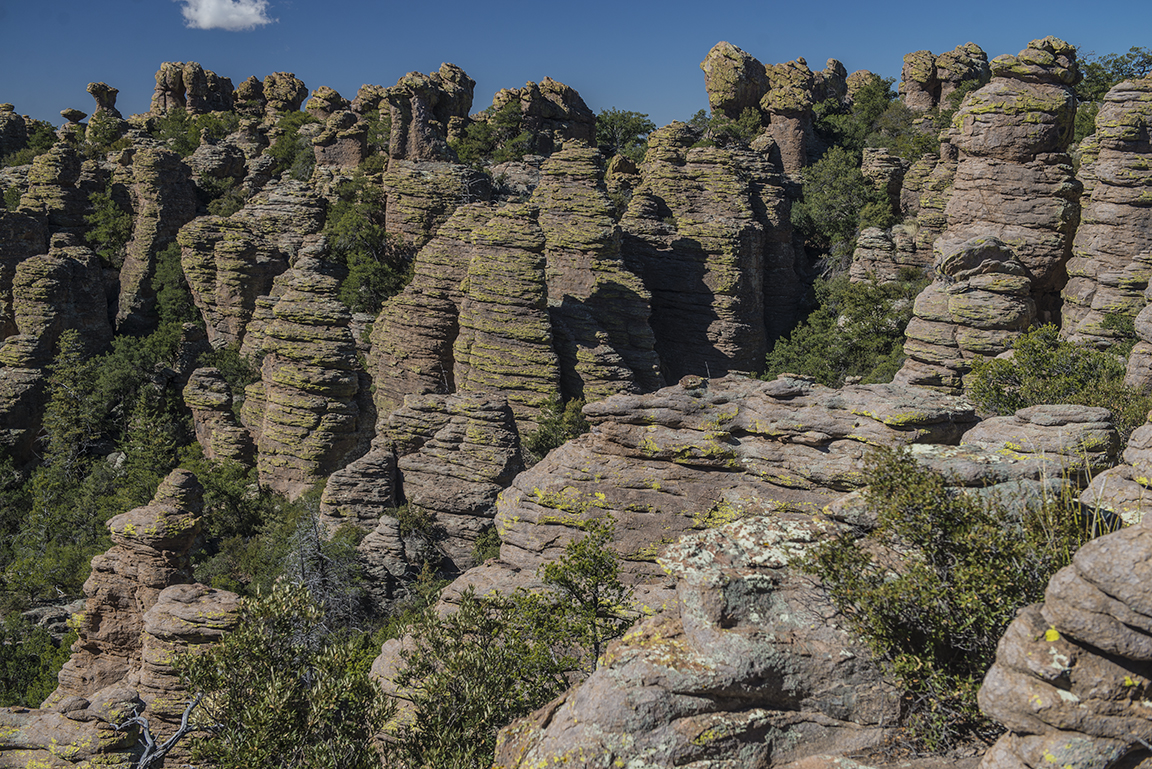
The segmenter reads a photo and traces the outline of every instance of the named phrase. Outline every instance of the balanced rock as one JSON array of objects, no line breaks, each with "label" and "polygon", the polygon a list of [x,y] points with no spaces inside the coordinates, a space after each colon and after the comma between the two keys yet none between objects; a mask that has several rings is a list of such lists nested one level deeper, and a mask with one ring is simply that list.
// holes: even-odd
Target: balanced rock
[{"label": "balanced rock", "polygon": [[929,51],[923,50],[907,54],[904,58],[899,91],[905,105],[915,110],[924,111],[944,105],[949,95],[965,82],[975,81],[981,86],[990,79],[991,72],[985,52],[973,43],[967,43],[937,57]]},{"label": "balanced rock", "polygon": [[711,110],[722,114],[730,119],[738,119],[745,109],[759,110],[760,102],[769,89],[769,82],[764,65],[754,57],[726,41],[721,41],[711,49],[700,66],[705,75],[705,85]]},{"label": "balanced rock", "polygon": [[894,381],[958,392],[963,388],[963,377],[971,370],[971,360],[977,356],[993,357],[1010,349],[1014,340],[1037,318],[1029,271],[1008,245],[994,238],[977,238],[964,243],[939,242],[940,255],[935,265],[936,278],[915,300],[912,318],[905,332],[906,361]]},{"label": "balanced rock", "polygon": [[937,251],[948,254],[973,238],[997,238],[1007,244],[1026,269],[1040,320],[1056,320],[1060,291],[1068,278],[1065,267],[1072,254],[1072,239],[1079,217],[1080,185],[1074,175],[1066,150],[1072,137],[1076,103],[1072,87],[1079,79],[1074,47],[1053,37],[1034,41],[1017,56],[999,56],[991,63],[992,81],[966,97],[954,119],[949,140],[961,152],[953,192],[946,209],[948,228],[937,241]]},{"label": "balanced rock", "polygon": [[[1152,153],[1152,78],[1122,82],[1108,92],[1096,118],[1096,130],[1090,141],[1091,151],[1082,153],[1082,168],[1088,165],[1093,187],[1083,198],[1081,219],[1073,245],[1073,256],[1067,265],[1069,280],[1063,292],[1062,333],[1070,340],[1106,347],[1115,342],[1120,333],[1104,326],[1109,316],[1134,318],[1145,306],[1148,283],[1152,270],[1152,224],[1148,216],[1152,200],[1152,167],[1148,164]],[[1144,342],[1140,354],[1145,358],[1152,347]]]},{"label": "balanced rock", "polygon": [[308,95],[308,90],[304,83],[291,72],[277,72],[266,76],[263,81],[262,88],[262,95],[266,102],[266,111],[270,118],[281,114],[298,111]]}]

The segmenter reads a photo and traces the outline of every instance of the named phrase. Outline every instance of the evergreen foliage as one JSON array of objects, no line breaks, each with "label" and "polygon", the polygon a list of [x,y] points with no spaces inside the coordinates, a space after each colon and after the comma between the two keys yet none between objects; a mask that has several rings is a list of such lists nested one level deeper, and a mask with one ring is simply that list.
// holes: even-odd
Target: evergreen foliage
[{"label": "evergreen foliage", "polygon": [[693,146],[697,147],[724,146],[734,143],[748,144],[762,131],[761,117],[758,110],[750,107],[743,110],[739,118],[731,119],[722,114],[714,113],[709,116],[705,110],[700,110],[688,121],[688,125],[698,132],[702,138]]},{"label": "evergreen foliage", "polygon": [[349,269],[340,286],[339,299],[352,311],[377,315],[385,300],[401,291],[412,278],[412,254],[402,241],[386,233],[384,217],[385,205],[383,190],[362,173],[357,173],[351,181],[341,184],[337,191],[338,199],[329,210],[324,230],[333,258]]},{"label": "evergreen foliage", "polygon": [[60,669],[69,658],[72,644],[77,640],[77,633],[73,629],[58,643],[53,640],[47,630],[33,625],[17,613],[9,613],[0,625],[0,707],[22,706],[36,708],[54,691],[58,684],[57,675]]},{"label": "evergreen foliage", "polygon": [[1015,340],[1011,358],[974,359],[970,380],[967,384],[968,397],[985,413],[1006,415],[1024,407],[1041,404],[1072,404],[1107,408],[1112,412],[1114,423],[1125,442],[1132,430],[1144,423],[1152,403],[1152,396],[1142,394],[1124,385],[1126,369],[1123,359],[1112,353],[1060,339],[1058,327],[1050,324],[1032,329]]},{"label": "evergreen foliage", "polygon": [[589,431],[590,426],[583,416],[582,409],[585,404],[584,399],[573,399],[563,403],[558,397],[553,397],[542,407],[536,421],[536,428],[522,437],[522,447],[537,461],[541,460],[551,451],[571,439]]},{"label": "evergreen foliage", "polygon": [[316,118],[306,112],[296,111],[282,114],[276,124],[276,129],[279,134],[273,143],[265,152],[274,159],[275,165],[272,171],[273,175],[285,175],[300,182],[310,180],[315,161],[315,156],[310,137],[301,135],[301,128],[306,125],[319,122]]},{"label": "evergreen foliage", "polygon": [[169,110],[159,117],[151,121],[149,132],[152,137],[164,143],[171,149],[183,157],[191,155],[200,145],[203,137],[212,142],[219,141],[239,129],[240,115],[235,112],[211,112],[193,116],[183,108],[176,107]]},{"label": "evergreen foliage", "polygon": [[596,119],[596,139],[598,147],[606,158],[610,158],[617,154],[624,155],[636,163],[643,161],[647,146],[647,135],[656,129],[656,125],[649,119],[647,114],[621,110],[613,107],[600,113]]},{"label": "evergreen foliage", "polygon": [[785,338],[777,340],[765,360],[765,379],[785,372],[813,376],[819,383],[832,387],[841,387],[848,376],[860,376],[863,383],[890,382],[903,363],[904,330],[911,319],[914,298],[929,283],[926,276],[909,270],[897,281],[881,284],[867,282],[851,283],[846,275],[817,279],[814,288],[818,307]]},{"label": "evergreen foliage", "polygon": [[122,265],[126,255],[126,246],[131,238],[133,225],[131,213],[122,209],[113,197],[111,185],[103,192],[93,192],[88,199],[94,211],[85,217],[85,221],[90,227],[86,234],[87,241],[100,257],[104,264],[118,269]]},{"label": "evergreen foliage", "polygon": [[461,138],[448,142],[462,163],[478,166],[502,163],[522,157],[528,151],[532,136],[521,128],[522,114],[519,101],[513,99],[497,110],[491,106],[484,110],[484,119],[470,121]]},{"label": "evergreen foliage", "polygon": [[22,166],[31,163],[35,157],[48,151],[58,140],[53,126],[46,121],[32,119],[26,124],[27,130],[27,143],[24,148],[7,154],[0,158],[0,167]]},{"label": "evergreen foliage", "polygon": [[944,477],[919,465],[907,452],[879,448],[869,459],[863,475],[871,480],[863,499],[877,523],[871,532],[846,531],[815,546],[799,565],[820,579],[840,613],[887,666],[905,692],[906,722],[914,739],[931,752],[948,748],[973,735],[992,737],[999,729],[980,713],[975,694],[995,655],[997,642],[1020,608],[1042,599],[1049,578],[1070,561],[1077,548],[1096,533],[1071,495],[1024,504],[993,499],[991,503],[949,487]]}]

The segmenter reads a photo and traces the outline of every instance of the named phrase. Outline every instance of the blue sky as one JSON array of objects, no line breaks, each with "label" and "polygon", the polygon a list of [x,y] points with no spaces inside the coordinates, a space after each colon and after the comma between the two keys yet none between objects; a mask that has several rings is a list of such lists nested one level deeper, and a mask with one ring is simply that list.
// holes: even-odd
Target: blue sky
[{"label": "blue sky", "polygon": [[[477,82],[473,112],[488,105],[495,90],[552,77],[576,88],[594,111],[614,107],[648,113],[657,124],[686,118],[707,105],[699,63],[714,43],[725,39],[769,64],[803,56],[814,70],[831,57],[841,59],[849,71],[863,69],[898,78],[903,53],[924,48],[939,53],[971,40],[993,55],[1018,52],[1032,39],[1052,34],[1097,54],[1127,51],[1132,45],[1152,45],[1152,4],[1144,0],[1049,1],[1044,3],[974,0],[961,4],[910,2],[865,3],[860,0],[722,2],[671,0],[659,3],[600,0],[560,3],[512,0],[413,2],[360,2],[337,0],[0,0],[0,102],[12,102],[19,112],[59,124],[59,111],[72,106],[91,113],[94,102],[85,91],[88,82],[104,80],[120,90],[118,106],[125,115],[148,110],[156,70],[162,61],[196,61],[237,84],[252,74],[260,78],[274,71],[292,71],[312,89],[326,84],[351,99],[362,83],[392,84],[407,71],[428,72],[447,60],[464,68]],[[231,31],[218,25],[262,21],[249,29]],[[214,28],[189,28],[185,13],[195,22]]]}]

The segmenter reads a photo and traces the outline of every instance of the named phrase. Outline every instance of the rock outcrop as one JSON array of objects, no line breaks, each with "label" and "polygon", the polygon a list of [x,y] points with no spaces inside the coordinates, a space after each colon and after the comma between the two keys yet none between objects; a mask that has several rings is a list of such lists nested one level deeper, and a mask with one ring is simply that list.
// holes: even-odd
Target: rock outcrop
[{"label": "rock outcrop", "polygon": [[345,464],[358,449],[362,454],[375,418],[368,392],[367,376],[359,370],[356,345],[349,328],[350,314],[337,299],[338,279],[327,273],[321,261],[323,245],[317,242],[308,248],[295,260],[295,266],[277,279],[270,319],[261,331],[259,347],[245,346],[252,356],[263,355],[261,381],[248,387],[240,416],[257,444],[257,468],[262,484],[295,498]]},{"label": "rock outcrop", "polygon": [[27,179],[29,187],[20,199],[17,212],[34,217],[54,232],[63,230],[78,233],[87,228],[83,218],[89,210],[87,195],[80,185],[82,165],[79,153],[67,142],[57,142],[50,150],[37,156],[33,161]]},{"label": "rock outcrop", "polygon": [[496,209],[492,218],[471,232],[472,248],[460,307],[459,332],[453,345],[454,379],[456,390],[504,394],[520,425],[524,427],[535,421],[540,410],[559,392],[560,372],[547,305],[548,291],[545,279],[545,237],[537,220],[538,210],[529,206],[511,205]]},{"label": "rock outcrop", "polygon": [[997,238],[1007,244],[1026,269],[1040,320],[1057,322],[1059,311],[1059,293],[1067,280],[1066,265],[1072,254],[1072,238],[1079,220],[1080,183],[1076,179],[1066,150],[1072,137],[1076,102],[1072,87],[1080,78],[1073,46],[1052,37],[1034,41],[1017,56],[999,56],[991,63],[992,81],[966,97],[954,119],[949,141],[961,152],[952,194],[946,209],[948,228],[936,242],[939,253],[953,253],[960,244],[975,238]]},{"label": "rock outcrop", "polygon": [[183,391],[184,402],[192,412],[192,418],[196,439],[202,448],[206,458],[217,461],[230,461],[251,466],[254,459],[254,447],[250,436],[240,423],[233,410],[233,395],[227,382],[217,368],[206,367],[194,369]]},{"label": "rock outcrop", "polygon": [[1080,497],[1081,503],[1104,514],[1114,514],[1130,525],[1138,524],[1152,506],[1152,424],[1147,423],[1135,429],[1129,437],[1122,455],[1123,463],[1095,475],[1090,484]]},{"label": "rock outcrop", "polygon": [[871,227],[860,230],[849,271],[851,282],[872,281],[882,283],[897,280],[904,270],[924,271],[928,265],[923,258],[923,253],[916,249],[916,227],[908,225],[897,225],[887,230]]},{"label": "rock outcrop", "polygon": [[963,389],[963,378],[971,369],[971,360],[977,356],[993,357],[1008,350],[1017,336],[1031,326],[1037,315],[1028,268],[1016,256],[1010,246],[994,238],[978,238],[965,243],[939,242],[940,255],[935,266],[936,279],[916,298],[913,308],[914,316],[906,329],[904,349],[907,359],[894,381],[936,388],[957,393]]},{"label": "rock outcrop", "polygon": [[[522,89],[502,89],[495,94],[491,107],[493,113],[499,112],[514,102],[519,106],[520,129],[530,137],[525,148],[529,154],[548,156],[570,141],[576,141],[593,147],[596,143],[596,116],[588,107],[575,89],[546,76],[540,83],[528,82]],[[482,113],[471,118],[475,120],[484,120],[487,116]]]},{"label": "rock outcrop", "polygon": [[266,76],[263,80],[261,94],[265,102],[265,109],[268,116],[273,118],[284,113],[298,111],[308,95],[308,90],[304,83],[291,72],[277,72]]},{"label": "rock outcrop", "polygon": [[1148,761],[1148,741],[1152,739],[1152,724],[1147,715],[1147,693],[1152,687],[1152,648],[1148,640],[1152,627],[1152,611],[1148,597],[1149,565],[1152,561],[1152,530],[1141,524],[1098,538],[1081,547],[1070,564],[1050,579],[1043,603],[1022,609],[998,645],[996,662],[988,672],[978,695],[982,711],[1009,729],[983,757],[982,769],[1020,769],[1048,764],[1093,767],[1137,766]]},{"label": "rock outcrop", "polygon": [[0,347],[0,442],[19,463],[30,459],[38,435],[46,399],[46,367],[56,355],[60,336],[70,328],[79,331],[79,347],[72,352],[83,359],[103,350],[112,337],[99,259],[92,251],[77,244],[73,237],[62,233],[54,236],[49,253],[24,259],[16,266],[12,282],[12,320],[16,333],[8,336]]},{"label": "rock outcrop", "polygon": [[151,104],[151,113],[163,114],[174,108],[186,109],[190,114],[199,114],[212,111],[227,111],[232,109],[234,98],[234,90],[231,80],[203,68],[198,62],[163,62],[155,76],[156,85]]},{"label": "rock outcrop", "polygon": [[229,217],[206,216],[197,218],[181,229],[177,236],[181,251],[181,263],[196,306],[205,321],[209,340],[217,347],[243,343],[248,323],[257,307],[258,298],[270,294],[275,278],[284,272],[300,252],[306,240],[320,232],[324,219],[324,203],[303,182],[282,181],[269,185],[238,212]]},{"label": "rock outcrop", "polygon": [[[1146,291],[1152,270],[1152,219],[1148,216],[1152,200],[1152,134],[1152,78],[1122,82],[1108,92],[1096,118],[1096,132],[1082,144],[1081,176],[1089,176],[1092,182],[1083,199],[1081,220],[1073,244],[1073,256],[1067,267],[1069,279],[1063,291],[1062,332],[1067,339],[1106,348],[1116,341],[1119,331],[1105,327],[1108,316],[1135,317],[1147,304]],[[1139,354],[1145,358],[1152,350],[1152,346],[1144,343]]]},{"label": "rock outcrop", "polygon": [[48,236],[45,227],[33,217],[4,210],[0,212],[0,340],[18,332],[15,320],[13,305],[13,281],[17,266],[26,258],[48,252]]},{"label": "rock outcrop", "polygon": [[699,137],[688,125],[675,122],[650,134],[644,174],[622,220],[624,263],[643,280],[652,297],[651,324],[667,380],[687,375],[720,376],[731,371],[755,371],[761,366],[770,341],[785,333],[796,321],[807,283],[803,257],[793,250],[788,204],[781,185],[779,167],[771,161],[772,143],[763,138],[750,149],[693,147]]},{"label": "rock outcrop", "polygon": [[136,150],[131,157],[131,192],[134,212],[132,237],[127,246],[127,254],[120,272],[120,293],[116,318],[117,332],[141,336],[154,330],[158,321],[153,284],[158,254],[174,241],[181,227],[193,219],[196,213],[196,195],[189,168],[176,153],[166,149],[149,147]]},{"label": "rock outcrop", "polygon": [[452,64],[444,63],[437,72],[426,75],[413,71],[399,79],[396,85],[386,90],[385,96],[390,106],[391,116],[390,157],[396,160],[419,161],[457,161],[455,154],[448,146],[447,141],[453,121],[464,121],[472,104],[475,83],[462,69]]},{"label": "rock outcrop", "polygon": [[915,51],[904,56],[899,92],[905,105],[915,110],[924,111],[944,105],[948,96],[966,81],[975,81],[981,86],[990,79],[991,73],[986,54],[978,45],[969,42],[937,57],[927,50]]},{"label": "rock outcrop", "polygon": [[690,536],[669,547],[657,561],[676,581],[676,605],[643,621],[609,646],[591,677],[541,709],[500,731],[494,766],[508,769],[556,763],[576,767],[604,767],[609,757],[619,762],[642,761],[647,766],[765,767],[820,753],[850,753],[878,744],[898,722],[900,694],[886,681],[868,650],[828,618],[835,612],[812,582],[788,568],[788,562],[824,535],[829,524],[801,515],[789,514],[741,521]]}]

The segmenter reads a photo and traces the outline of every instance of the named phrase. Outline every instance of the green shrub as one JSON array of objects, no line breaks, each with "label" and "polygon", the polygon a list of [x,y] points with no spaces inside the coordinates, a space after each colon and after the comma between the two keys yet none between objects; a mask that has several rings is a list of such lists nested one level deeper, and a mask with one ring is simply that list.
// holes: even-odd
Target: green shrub
[{"label": "green shrub", "polygon": [[817,280],[814,287],[818,307],[785,338],[777,340],[765,360],[765,378],[772,378],[784,372],[813,376],[819,383],[832,387],[841,387],[848,376],[860,376],[863,383],[890,382],[903,363],[904,331],[911,318],[914,298],[929,283],[926,276],[909,271],[896,281],[883,284],[867,282],[851,283],[846,275]]},{"label": "green shrub", "polygon": [[306,112],[296,111],[281,115],[275,127],[280,133],[273,143],[265,152],[275,160],[273,175],[284,175],[300,181],[309,181],[315,162],[315,156],[310,138],[300,135],[300,129],[307,124],[320,122]]},{"label": "green shrub", "polygon": [[449,143],[462,163],[479,166],[489,163],[497,164],[520,158],[528,152],[532,136],[521,129],[522,115],[519,101],[512,100],[496,111],[491,106],[484,110],[485,119],[472,121],[466,127],[463,136]]},{"label": "green shrub", "polygon": [[557,396],[548,401],[542,408],[536,422],[536,428],[522,437],[522,445],[536,461],[542,459],[551,451],[571,439],[588,432],[590,428],[581,411],[586,402],[581,399],[573,399],[563,403]]},{"label": "green shrub", "polygon": [[814,547],[799,565],[819,579],[852,630],[868,643],[906,692],[906,723],[914,740],[930,751],[940,751],[975,735],[992,736],[998,728],[980,713],[975,694],[995,655],[997,642],[1020,608],[1042,599],[1048,580],[1090,536],[1091,527],[1071,494],[1033,504],[1007,504],[1007,499],[984,501],[950,487],[944,477],[919,465],[907,452],[879,448],[868,460],[864,474],[872,481],[863,494],[866,506],[876,517],[876,527],[861,538],[861,531],[847,531]]},{"label": "green shrub", "polygon": [[498,532],[495,526],[490,526],[482,532],[475,542],[472,553],[473,559],[478,563],[482,563],[499,556],[501,544],[501,540]]},{"label": "green shrub", "polygon": [[860,157],[847,149],[834,145],[816,163],[802,170],[802,199],[791,207],[791,221],[812,248],[828,253],[833,269],[843,269],[852,256],[857,234],[861,226],[887,227],[896,223],[886,193],[875,188],[864,176],[860,169]]},{"label": "green shrub", "polygon": [[181,247],[173,242],[157,254],[155,271],[152,280],[152,287],[156,294],[158,315],[162,324],[182,324],[186,322],[197,322],[201,320],[192,298],[181,263]]},{"label": "green shrub", "polygon": [[21,197],[21,191],[17,186],[13,185],[5,189],[3,198],[4,200],[4,207],[9,211],[15,211],[19,205]]},{"label": "green shrub", "polygon": [[384,748],[385,765],[403,767],[443,767],[487,769],[492,763],[497,731],[568,689],[576,678],[592,668],[606,641],[621,635],[637,616],[630,606],[631,592],[618,582],[617,555],[608,546],[613,530],[611,519],[588,522],[584,538],[568,545],[562,558],[539,572],[551,590],[537,595],[520,589],[506,597],[494,593],[480,598],[470,588],[461,598],[456,612],[442,616],[429,608],[413,622],[401,653],[404,665],[394,680],[411,707],[411,717],[390,724]]},{"label": "green shrub", "polygon": [[656,129],[656,125],[648,119],[648,115],[636,112],[619,110],[614,107],[600,113],[596,119],[596,139],[598,147],[607,159],[617,154],[623,155],[638,163],[643,161],[647,146],[647,135]]},{"label": "green shrub", "polygon": [[1012,358],[974,359],[972,373],[966,384],[967,395],[977,407],[985,413],[1006,415],[1031,405],[1063,403],[1107,408],[1112,412],[1114,423],[1125,442],[1132,430],[1144,423],[1152,403],[1152,396],[1142,394],[1124,385],[1125,363],[1118,355],[1059,339],[1059,329],[1050,324],[1035,328],[1019,337],[1014,344]]},{"label": "green shrub", "polygon": [[201,179],[197,185],[197,192],[201,202],[206,208],[209,214],[224,217],[230,216],[243,208],[245,201],[243,187],[234,178],[228,177],[217,179],[207,177]]},{"label": "green shrub", "polygon": [[385,230],[384,215],[385,211],[383,190],[362,173],[357,173],[351,181],[341,185],[338,190],[338,199],[329,210],[324,230],[332,257],[349,269],[339,288],[339,299],[352,311],[376,315],[386,299],[400,292],[412,278],[412,253],[402,240],[391,236]]},{"label": "green shrub", "polygon": [[20,706],[36,708],[57,688],[57,673],[70,656],[72,643],[77,640],[77,632],[73,630],[66,634],[60,643],[56,643],[45,629],[33,625],[16,612],[7,615],[0,627],[0,707]]},{"label": "green shrub", "polygon": [[161,116],[152,121],[150,131],[152,137],[164,143],[171,149],[184,157],[191,155],[199,146],[203,135],[208,137],[211,141],[218,141],[239,129],[240,116],[234,112],[213,112],[192,116],[184,108],[171,108]]},{"label": "green shrub", "polygon": [[193,741],[195,759],[226,769],[247,769],[310,766],[350,769],[378,769],[380,762],[372,741],[389,714],[387,703],[369,674],[371,660],[378,652],[364,633],[338,632],[325,624],[324,610],[304,587],[282,582],[260,597],[243,599],[239,627],[204,653],[182,655],[176,662],[190,691],[205,694],[197,720],[207,726],[207,735]]},{"label": "green shrub", "polygon": [[0,158],[0,167],[20,166],[30,164],[35,157],[48,151],[58,140],[53,126],[46,121],[36,120],[31,120],[28,127],[27,140],[27,146]]},{"label": "green shrub", "polygon": [[743,110],[739,118],[731,119],[722,114],[714,113],[710,116],[703,110],[698,111],[688,122],[702,137],[696,142],[695,147],[723,146],[736,142],[746,144],[755,138],[762,130],[762,120],[758,109],[750,107]]},{"label": "green shrub", "polygon": [[126,246],[131,238],[133,226],[131,213],[122,209],[113,198],[111,185],[103,192],[93,192],[88,199],[94,211],[84,218],[90,228],[86,234],[88,242],[106,265],[117,268],[122,266],[126,253]]}]

